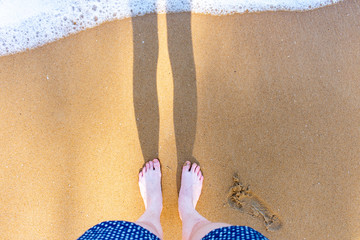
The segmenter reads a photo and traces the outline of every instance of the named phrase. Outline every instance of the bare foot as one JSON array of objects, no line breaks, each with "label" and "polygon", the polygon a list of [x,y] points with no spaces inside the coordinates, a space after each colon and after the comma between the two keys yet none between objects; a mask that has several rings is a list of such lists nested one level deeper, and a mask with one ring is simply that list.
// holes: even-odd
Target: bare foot
[{"label": "bare foot", "polygon": [[179,208],[180,217],[182,220],[184,216],[190,214],[194,214],[195,208],[200,196],[204,177],[203,176],[200,170],[200,166],[195,163],[192,164],[188,161],[184,164],[182,172],[181,185],[178,202]]},{"label": "bare foot", "polygon": [[162,203],[161,179],[160,163],[158,159],[154,159],[154,160],[147,162],[139,174],[139,184],[141,195],[144,201],[146,211],[149,210],[160,215],[163,206]]}]

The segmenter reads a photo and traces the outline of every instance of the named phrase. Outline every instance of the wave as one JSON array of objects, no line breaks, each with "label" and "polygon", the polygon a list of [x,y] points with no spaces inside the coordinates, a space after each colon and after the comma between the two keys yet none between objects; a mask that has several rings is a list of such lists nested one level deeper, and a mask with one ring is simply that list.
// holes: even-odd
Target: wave
[{"label": "wave", "polygon": [[106,21],[109,21],[144,15],[151,13],[159,13],[188,12],[218,15],[225,15],[237,13],[268,11],[306,11],[337,3],[342,0],[227,0],[0,0],[0,56],[17,53],[28,49],[35,48],[77,32],[96,26]]}]

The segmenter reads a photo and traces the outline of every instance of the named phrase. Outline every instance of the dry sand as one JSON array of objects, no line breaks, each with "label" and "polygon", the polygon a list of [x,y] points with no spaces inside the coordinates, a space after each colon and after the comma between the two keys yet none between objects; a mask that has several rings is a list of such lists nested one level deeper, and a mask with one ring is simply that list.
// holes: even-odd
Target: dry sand
[{"label": "dry sand", "polygon": [[[136,220],[144,210],[137,184],[137,171],[145,161],[157,156],[161,159],[163,176],[164,211],[161,218],[166,239],[180,239],[181,224],[177,211],[177,195],[180,173],[179,168],[187,158],[200,162],[205,178],[205,184],[198,206],[198,211],[211,220],[251,226],[271,239],[360,239],[360,40],[360,7],[358,1],[346,1],[335,5],[307,12],[274,12],[238,14],[218,17],[185,13],[165,15],[151,15],[107,23],[33,50],[0,58],[0,130],[1,184],[0,213],[1,239],[75,239],[93,225],[106,220]],[[252,215],[245,212],[255,209],[247,206],[239,210],[229,206],[228,197],[236,172],[244,190],[250,184],[250,194],[258,205],[281,222],[281,228],[272,232],[267,230],[262,213],[255,210]],[[243,203],[248,204],[253,201],[245,198]]]}]

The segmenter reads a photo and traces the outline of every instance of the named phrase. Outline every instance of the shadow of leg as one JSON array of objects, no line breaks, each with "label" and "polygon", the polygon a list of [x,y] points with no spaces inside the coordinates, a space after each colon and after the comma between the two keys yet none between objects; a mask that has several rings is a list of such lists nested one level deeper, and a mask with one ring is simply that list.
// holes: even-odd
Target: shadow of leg
[{"label": "shadow of leg", "polygon": [[158,48],[157,15],[148,15],[146,16],[132,18],[133,32],[133,49],[134,53],[133,68],[133,97],[136,121],[140,143],[145,163],[146,162],[158,157],[159,131],[159,112],[156,81],[156,75],[158,55]]},{"label": "shadow of leg", "polygon": [[173,108],[174,116],[174,123],[176,143],[177,153],[177,189],[180,190],[180,179],[183,163],[187,160],[192,162],[196,161],[192,155],[195,139],[196,131],[197,109],[197,95],[196,76],[192,44],[191,25],[191,13],[182,13],[180,14],[167,14],[168,45],[169,55],[172,69],[174,84],[174,104]]}]

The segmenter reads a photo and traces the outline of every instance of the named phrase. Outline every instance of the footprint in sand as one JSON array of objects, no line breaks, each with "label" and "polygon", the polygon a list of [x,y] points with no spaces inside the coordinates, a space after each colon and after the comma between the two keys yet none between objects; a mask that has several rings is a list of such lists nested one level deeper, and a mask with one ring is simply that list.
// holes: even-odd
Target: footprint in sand
[{"label": "footprint in sand", "polygon": [[261,217],[265,224],[266,230],[270,231],[274,231],[278,230],[283,226],[278,216],[272,211],[267,207],[266,203],[257,196],[250,190],[249,191],[249,186],[245,186],[241,184],[239,179],[237,175],[233,175],[233,185],[230,189],[228,199],[230,206],[231,206],[253,216]]}]

